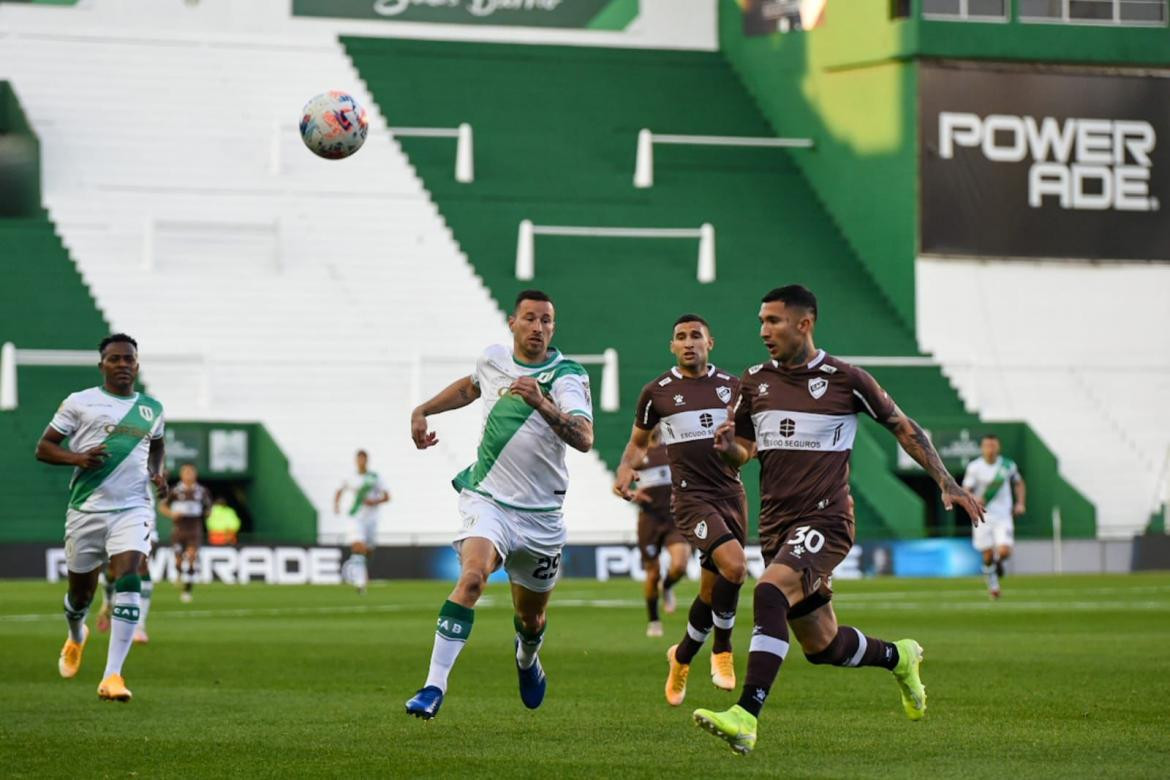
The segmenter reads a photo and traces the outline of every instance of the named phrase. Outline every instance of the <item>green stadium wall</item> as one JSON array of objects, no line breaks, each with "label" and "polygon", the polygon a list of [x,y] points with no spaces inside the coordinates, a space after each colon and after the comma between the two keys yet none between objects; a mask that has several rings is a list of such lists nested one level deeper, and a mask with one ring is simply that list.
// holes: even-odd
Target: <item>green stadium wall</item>
[{"label": "green stadium wall", "polygon": [[[767,357],[758,341],[757,307],[762,292],[781,283],[802,282],[817,291],[822,305],[817,344],[840,355],[916,355],[912,320],[896,303],[913,301],[913,264],[864,260],[854,246],[896,244],[894,238],[874,238],[866,231],[897,227],[913,258],[913,215],[877,197],[876,204],[857,198],[855,216],[837,217],[810,183],[809,152],[675,146],[655,147],[655,187],[636,190],[632,184],[637,131],[642,128],[669,133],[771,135],[774,129],[727,59],[716,53],[415,41],[345,37],[341,40],[391,125],[452,127],[468,121],[475,131],[476,182],[462,185],[453,181],[453,144],[441,139],[399,139],[454,235],[502,311],[510,311],[516,290],[531,285],[547,290],[558,304],[557,344],[568,352],[595,353],[614,346],[621,354],[621,411],[596,414],[596,448],[609,467],[615,468],[627,438],[639,388],[674,362],[667,349],[673,317],[694,310],[709,319],[717,345],[711,360],[734,373]],[[856,498],[859,538],[914,538],[925,534],[925,503],[894,474],[893,438],[875,426],[862,426],[857,437],[852,480]],[[537,224],[662,227],[694,227],[709,221],[717,230],[718,281],[705,286],[695,279],[696,245],[688,241],[537,237],[535,280],[519,283],[514,274],[518,224],[525,218]],[[874,368],[874,375],[913,415],[979,425],[938,368]],[[873,160],[847,144],[822,144],[812,156],[844,173],[854,157],[877,178],[880,171],[913,202],[914,168],[893,138],[912,129],[899,122],[888,128],[892,153]],[[897,85],[888,84],[882,102],[895,95],[899,110],[912,111],[914,87],[900,70]],[[873,219],[850,239],[840,225],[870,218],[862,211],[890,207],[889,218]],[[743,474],[753,508],[758,505],[755,464]],[[1028,472],[1049,469],[1056,480],[1055,463],[1032,465],[1017,455]],[[873,88],[852,83],[840,88],[860,96]],[[881,277],[883,268],[905,275]]]}]

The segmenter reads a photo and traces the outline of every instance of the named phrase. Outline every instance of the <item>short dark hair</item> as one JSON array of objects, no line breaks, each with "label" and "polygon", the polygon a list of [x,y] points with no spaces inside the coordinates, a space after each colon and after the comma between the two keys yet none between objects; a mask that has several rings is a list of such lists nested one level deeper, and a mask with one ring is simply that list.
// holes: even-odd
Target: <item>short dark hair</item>
[{"label": "short dark hair", "polygon": [[180,464],[180,470],[184,468],[188,468],[195,469],[197,472],[197,468],[196,464],[190,461],[186,461]]},{"label": "short dark hair", "polygon": [[674,323],[676,327],[681,324],[687,322],[698,322],[710,331],[710,327],[707,321],[702,317],[693,313],[684,313],[678,317]]},{"label": "short dark hair", "polygon": [[997,434],[990,432],[984,432],[980,438],[980,442],[990,439],[996,441],[1000,441],[1000,440]]},{"label": "short dark hair", "polygon": [[137,352],[138,345],[135,339],[124,333],[114,333],[102,339],[99,345],[99,354],[103,354],[106,347],[114,343],[128,343],[132,345]]},{"label": "short dark hair", "polygon": [[803,285],[794,284],[771,289],[762,299],[763,303],[778,301],[784,303],[786,307],[792,306],[806,309],[811,312],[813,319],[817,319],[818,313],[818,306],[815,294]]},{"label": "short dark hair", "polygon": [[356,451],[356,456],[360,456],[365,457],[368,459],[368,454],[364,449],[360,449]]},{"label": "short dark hair", "polygon": [[514,310],[518,308],[521,303],[525,300],[530,300],[553,303],[552,299],[543,291],[536,289],[526,289],[519,292],[516,297],[514,305]]}]

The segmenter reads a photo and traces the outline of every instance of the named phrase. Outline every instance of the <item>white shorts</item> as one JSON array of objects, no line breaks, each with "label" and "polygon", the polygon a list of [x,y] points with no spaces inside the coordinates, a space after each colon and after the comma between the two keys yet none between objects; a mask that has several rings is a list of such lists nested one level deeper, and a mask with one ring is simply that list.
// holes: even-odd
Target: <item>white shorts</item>
[{"label": "white shorts", "polygon": [[67,568],[72,572],[86,573],[98,568],[104,564],[106,557],[130,551],[137,551],[149,556],[151,548],[151,540],[155,517],[154,509],[149,506],[114,512],[82,512],[72,509],[66,510],[65,549]]},{"label": "white shorts", "polygon": [[511,582],[531,591],[543,593],[553,590],[559,577],[562,551],[566,537],[562,511],[533,512],[510,509],[472,491],[464,490],[460,493],[458,508],[462,519],[462,528],[453,545],[458,553],[464,540],[470,538],[485,538],[494,545]]},{"label": "white shorts", "polygon": [[378,522],[377,517],[362,518],[351,516],[346,519],[347,526],[346,535],[346,544],[351,545],[358,543],[364,544],[368,548],[376,547]]},{"label": "white shorts", "polygon": [[992,516],[985,516],[985,522],[972,529],[972,542],[975,549],[981,552],[995,548],[1014,546],[1014,520],[1010,517],[1005,518]]}]

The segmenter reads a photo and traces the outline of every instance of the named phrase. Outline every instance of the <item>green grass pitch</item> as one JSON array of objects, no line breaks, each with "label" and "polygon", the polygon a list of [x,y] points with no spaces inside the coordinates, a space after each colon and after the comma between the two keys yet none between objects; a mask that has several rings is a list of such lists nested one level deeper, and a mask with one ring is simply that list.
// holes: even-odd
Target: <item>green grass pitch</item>
[{"label": "green grass pitch", "polygon": [[[93,633],[79,677],[60,680],[55,663],[63,638],[62,585],[0,581],[0,766],[4,777],[526,777],[846,777],[1129,778],[1170,776],[1170,574],[1107,577],[1008,577],[1003,602],[989,604],[979,582],[887,580],[837,583],[840,620],[882,638],[916,637],[924,646],[929,708],[924,722],[910,723],[901,712],[896,685],[885,670],[812,667],[794,647],[761,719],[759,747],[744,759],[690,724],[692,707],[730,706],[737,696],[711,687],[706,650],[696,660],[686,703],[674,710],[663,702],[664,651],[681,634],[694,583],[680,585],[680,610],[666,617],[667,638],[647,639],[637,583],[564,581],[554,594],[543,660],[551,681],[544,707],[530,712],[519,703],[512,654],[512,628],[505,587],[492,585],[454,674],[441,715],[429,724],[403,715],[402,704],[424,680],[437,610],[449,587],[442,583],[376,583],[363,599],[344,587],[203,586],[191,605],[180,605],[174,585],[158,584],[149,623],[151,644],[132,649],[125,676],[136,697],[131,704],[100,703],[94,694],[104,665],[106,638]],[[749,582],[736,631],[736,669],[742,678],[751,618]]]}]

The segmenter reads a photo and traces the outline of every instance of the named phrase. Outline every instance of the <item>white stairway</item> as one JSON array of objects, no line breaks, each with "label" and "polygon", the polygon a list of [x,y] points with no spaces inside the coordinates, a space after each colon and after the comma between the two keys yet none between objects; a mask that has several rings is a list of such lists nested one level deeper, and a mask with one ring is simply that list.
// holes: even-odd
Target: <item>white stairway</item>
[{"label": "white stairway", "polygon": [[[122,0],[103,18],[99,2],[84,11],[4,6],[0,13],[0,78],[11,81],[41,140],[45,204],[110,324],[140,340],[144,379],[174,419],[258,420],[266,425],[289,458],[294,476],[318,510],[321,541],[338,541],[344,524],[331,513],[333,490],[352,468],[354,450],[365,447],[394,495],[382,522],[382,543],[439,543],[449,540],[458,523],[450,476],[473,460],[481,420],[478,406],[435,419],[441,446],[420,454],[409,441],[409,411],[417,401],[469,371],[484,345],[510,340],[502,315],[449,232],[334,35],[302,27],[228,35],[184,33],[182,25],[137,23],[121,30],[116,19],[135,4]],[[344,161],[320,161],[303,148],[296,127],[301,106],[313,94],[335,86],[352,92],[370,113],[370,135],[359,155]],[[570,453],[572,485],[565,509],[571,542],[628,540],[634,527],[629,508],[609,494],[610,476],[597,455]],[[183,8],[184,19],[198,19],[198,9]]]},{"label": "white stairway", "polygon": [[1072,263],[990,262],[921,259],[917,267],[918,330],[921,349],[935,354],[969,406],[990,420],[1023,420],[1030,424],[1058,456],[1062,473],[1096,505],[1100,537],[1125,537],[1142,531],[1155,504],[1166,498],[1166,471],[1170,463],[1170,278],[1170,267],[1152,264],[1107,266]]}]

